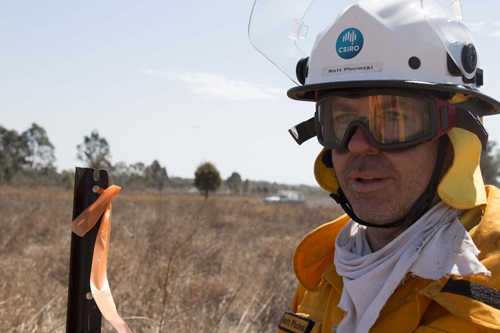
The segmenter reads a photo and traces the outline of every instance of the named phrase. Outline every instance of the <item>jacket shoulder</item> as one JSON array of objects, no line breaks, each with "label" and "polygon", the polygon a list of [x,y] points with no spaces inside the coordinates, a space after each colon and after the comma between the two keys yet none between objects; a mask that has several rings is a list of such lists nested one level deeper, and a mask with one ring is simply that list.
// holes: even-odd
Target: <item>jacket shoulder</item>
[{"label": "jacket shoulder", "polygon": [[473,225],[469,232],[474,243],[480,251],[478,258],[485,267],[491,272],[491,276],[480,274],[462,277],[456,277],[446,278],[430,284],[422,293],[431,298],[449,313],[463,320],[470,322],[482,328],[494,331],[500,331],[500,190],[492,186],[486,186],[487,198],[487,204],[473,211],[466,212],[465,216],[475,216],[475,222],[465,221],[464,226]]},{"label": "jacket shoulder", "polygon": [[293,258],[293,263],[294,271],[300,283],[309,291],[317,291],[319,287],[322,278],[322,274],[333,264],[335,240],[340,231],[350,219],[346,214],[337,219],[322,225],[312,231],[303,238],[296,248]]}]

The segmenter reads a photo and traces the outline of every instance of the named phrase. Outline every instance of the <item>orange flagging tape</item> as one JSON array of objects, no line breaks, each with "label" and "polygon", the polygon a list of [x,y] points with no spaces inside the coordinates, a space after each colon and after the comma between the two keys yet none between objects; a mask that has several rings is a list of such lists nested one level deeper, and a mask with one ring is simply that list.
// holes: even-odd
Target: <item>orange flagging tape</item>
[{"label": "orange flagging tape", "polygon": [[101,313],[108,322],[120,333],[132,333],[130,329],[118,313],[114,302],[108,282],[106,270],[111,228],[111,198],[121,190],[120,186],[111,185],[105,190],[99,189],[100,195],[97,200],[81,213],[73,222],[69,224],[69,228],[78,236],[82,237],[95,226],[101,216],[102,216],[101,224],[96,239],[93,256],[91,270],[90,282],[91,292]]}]

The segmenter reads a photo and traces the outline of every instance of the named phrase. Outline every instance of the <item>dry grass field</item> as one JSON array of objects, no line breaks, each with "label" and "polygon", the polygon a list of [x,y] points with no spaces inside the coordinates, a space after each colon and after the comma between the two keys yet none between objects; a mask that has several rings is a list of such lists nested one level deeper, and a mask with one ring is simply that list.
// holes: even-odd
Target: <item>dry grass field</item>
[{"label": "dry grass field", "polygon": [[[134,332],[242,332],[275,332],[279,318],[288,307],[295,285],[291,264],[293,249],[302,236],[312,228],[337,216],[339,212],[332,200],[303,205],[264,205],[260,197],[212,195],[206,202],[199,194],[147,193],[128,193],[125,188],[113,200],[112,232],[108,266],[108,275],[111,288],[119,312]],[[66,226],[71,221],[73,192],[57,188],[22,188],[0,187],[0,312],[1,332],[65,332],[69,256],[71,235]],[[103,320],[103,332],[113,332],[112,327]]]}]

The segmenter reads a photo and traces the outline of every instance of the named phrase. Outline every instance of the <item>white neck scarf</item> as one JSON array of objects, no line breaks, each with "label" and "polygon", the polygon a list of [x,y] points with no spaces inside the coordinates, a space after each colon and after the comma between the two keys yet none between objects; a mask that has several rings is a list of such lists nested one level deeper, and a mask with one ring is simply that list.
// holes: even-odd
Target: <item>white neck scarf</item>
[{"label": "white neck scarf", "polygon": [[422,278],[433,280],[438,280],[447,275],[463,276],[482,273],[486,275],[492,274],[477,259],[479,251],[463,226],[458,219],[458,211],[441,202],[433,207],[416,222],[395,239],[380,250],[372,253],[365,237],[366,227],[359,225],[351,220],[341,231],[336,239],[334,264],[339,275],[343,277],[344,286],[340,302],[338,306],[348,313],[339,326],[337,332],[362,333],[368,332],[375,322],[381,310],[407,273],[411,273]]}]

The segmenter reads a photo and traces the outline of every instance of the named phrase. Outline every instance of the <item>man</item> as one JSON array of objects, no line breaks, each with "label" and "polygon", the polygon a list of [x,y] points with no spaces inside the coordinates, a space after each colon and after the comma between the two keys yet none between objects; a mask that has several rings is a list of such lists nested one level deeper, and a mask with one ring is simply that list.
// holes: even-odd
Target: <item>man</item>
[{"label": "man", "polygon": [[[288,97],[317,103],[315,116],[290,130],[299,144],[316,135],[323,148],[315,163],[314,170],[317,181],[343,207],[347,214],[312,231],[298,245],[293,258],[293,267],[299,283],[290,310],[285,313],[278,326],[282,332],[500,332],[500,191],[483,183],[479,166],[480,152],[486,147],[487,135],[481,123],[482,117],[500,112],[499,102],[479,92],[483,79],[474,45],[459,15],[459,1],[450,1],[454,8],[442,8],[432,1],[418,0],[365,0],[349,7],[319,35],[309,57],[297,62],[297,78],[301,85],[289,90]],[[257,1],[251,19],[259,17]],[[250,26],[250,37],[255,39],[255,29]]]}]

